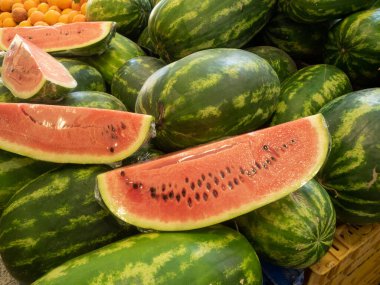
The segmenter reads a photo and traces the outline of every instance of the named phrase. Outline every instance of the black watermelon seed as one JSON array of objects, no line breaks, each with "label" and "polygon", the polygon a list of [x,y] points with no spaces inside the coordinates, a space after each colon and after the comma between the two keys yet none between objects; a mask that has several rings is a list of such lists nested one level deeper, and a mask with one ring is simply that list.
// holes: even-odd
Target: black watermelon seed
[{"label": "black watermelon seed", "polygon": [[187,203],[189,207],[192,207],[192,199],[190,198],[188,198]]},{"label": "black watermelon seed", "polygon": [[217,198],[218,196],[218,192],[214,189],[212,192],[214,197]]},{"label": "black watermelon seed", "polygon": [[163,183],[161,188],[163,193],[164,191],[165,193],[166,188],[166,185],[164,184]]},{"label": "black watermelon seed", "polygon": [[214,181],[217,186],[219,183],[219,179],[216,177],[214,177]]},{"label": "black watermelon seed", "polygon": [[206,178],[204,174],[202,174],[201,177],[204,182]]},{"label": "black watermelon seed", "polygon": [[220,175],[223,179],[225,177],[225,173],[222,171],[220,171]]},{"label": "black watermelon seed", "polygon": [[122,122],[120,124],[122,129],[126,129],[126,125]]},{"label": "black watermelon seed", "polygon": [[262,164],[265,169],[268,169],[268,166],[265,162]]},{"label": "black watermelon seed", "polygon": [[228,167],[226,167],[226,171],[229,173],[231,173],[231,169]]},{"label": "black watermelon seed", "polygon": [[200,187],[202,186],[202,182],[199,178],[197,182],[199,188]]},{"label": "black watermelon seed", "polygon": [[176,197],[177,202],[180,202],[181,198],[180,194],[177,194]]},{"label": "black watermelon seed", "polygon": [[195,193],[195,198],[198,202],[200,200],[200,196],[199,193]]},{"label": "black watermelon seed", "polygon": [[237,178],[233,178],[235,179],[233,180],[235,185],[238,185],[239,184],[239,180]]},{"label": "black watermelon seed", "polygon": [[114,148],[113,147],[109,147],[109,150],[112,154],[114,152]]},{"label": "black watermelon seed", "polygon": [[261,169],[261,165],[257,162],[255,162],[256,167],[259,169]]},{"label": "black watermelon seed", "polygon": [[206,187],[209,191],[211,189],[211,185],[208,181],[206,184]]},{"label": "black watermelon seed", "polygon": [[295,144],[296,142],[295,138],[294,140],[293,138],[291,141],[291,144]]},{"label": "black watermelon seed", "polygon": [[175,192],[171,191],[169,193],[169,198],[172,199],[174,198],[174,193]]},{"label": "black watermelon seed", "polygon": [[190,186],[193,191],[195,188],[195,183],[193,182],[191,182]]},{"label": "black watermelon seed", "polygon": [[168,195],[164,194],[162,195],[162,199],[166,202],[168,199]]},{"label": "black watermelon seed", "polygon": [[140,186],[136,183],[132,183],[134,184],[132,185],[134,189],[138,189],[139,187]]},{"label": "black watermelon seed", "polygon": [[285,144],[281,145],[285,148],[289,147]]},{"label": "black watermelon seed", "polygon": [[181,193],[184,198],[186,195],[186,190],[187,189],[183,188]]},{"label": "black watermelon seed", "polygon": [[263,149],[267,151],[268,149],[269,151],[269,146],[268,145],[264,145],[263,148]]},{"label": "black watermelon seed", "polygon": [[245,173],[244,169],[242,167],[238,168],[240,169],[240,173],[243,174]]},{"label": "black watermelon seed", "polygon": [[228,188],[232,190],[234,187],[232,182],[230,180],[228,183]]},{"label": "black watermelon seed", "polygon": [[151,193],[152,198],[154,196],[155,198],[156,194],[156,188],[152,187],[151,186],[149,190]]},{"label": "black watermelon seed", "polygon": [[170,189],[172,187],[171,183],[169,183],[168,186]]},{"label": "black watermelon seed", "polygon": [[271,160],[274,161],[276,161],[276,158],[272,156],[271,155]]},{"label": "black watermelon seed", "polygon": [[208,194],[207,193],[203,193],[203,200],[206,201],[208,200]]},{"label": "black watermelon seed", "polygon": [[189,182],[189,178],[187,176],[185,179],[186,184],[187,183]]},{"label": "black watermelon seed", "polygon": [[123,178],[125,176],[125,172],[123,171],[121,171],[120,174]]},{"label": "black watermelon seed", "polygon": [[210,173],[207,174],[209,175],[207,176],[212,177],[212,174]]}]

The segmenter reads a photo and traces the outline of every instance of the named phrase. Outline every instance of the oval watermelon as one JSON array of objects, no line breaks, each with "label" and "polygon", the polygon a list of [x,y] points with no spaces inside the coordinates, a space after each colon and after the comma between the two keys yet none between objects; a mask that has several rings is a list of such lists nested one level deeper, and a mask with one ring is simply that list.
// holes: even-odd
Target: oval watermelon
[{"label": "oval watermelon", "polygon": [[149,114],[155,117],[156,131],[154,143],[158,148],[167,152],[184,148],[228,136],[239,134],[257,129],[266,122],[273,113],[280,91],[279,79],[276,73],[266,60],[252,53],[237,49],[211,49],[197,52],[160,69],[148,78],[141,89],[136,102],[136,112]]},{"label": "oval watermelon", "polygon": [[305,268],[310,266],[320,260],[327,252],[332,244],[336,227],[336,216],[334,208],[329,196],[324,188],[314,180],[311,180],[298,190],[281,199],[238,218],[236,220],[239,231],[250,241],[260,257],[264,258],[273,264],[289,268]]},{"label": "oval watermelon", "polygon": [[34,285],[85,284],[94,279],[99,284],[136,284],[150,285],[163,284],[167,285],[190,284],[239,284],[262,285],[262,276],[260,263],[254,250],[247,240],[239,233],[226,227],[219,226],[194,231],[170,233],[152,233],[140,234],[114,243],[67,262],[50,272],[34,283]]}]

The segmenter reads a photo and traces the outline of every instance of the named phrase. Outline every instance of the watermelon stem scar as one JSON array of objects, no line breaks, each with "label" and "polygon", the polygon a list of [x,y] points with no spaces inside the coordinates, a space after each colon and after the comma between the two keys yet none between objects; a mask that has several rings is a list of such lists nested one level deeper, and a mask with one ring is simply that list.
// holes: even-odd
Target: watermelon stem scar
[{"label": "watermelon stem scar", "polygon": [[314,177],[324,162],[329,150],[330,137],[323,116],[319,114],[283,124],[176,152],[160,157],[154,160],[116,169],[97,176],[97,190],[102,201],[115,216],[125,222],[143,228],[165,231],[188,230],[208,226],[231,219],[277,200],[296,190]]}]

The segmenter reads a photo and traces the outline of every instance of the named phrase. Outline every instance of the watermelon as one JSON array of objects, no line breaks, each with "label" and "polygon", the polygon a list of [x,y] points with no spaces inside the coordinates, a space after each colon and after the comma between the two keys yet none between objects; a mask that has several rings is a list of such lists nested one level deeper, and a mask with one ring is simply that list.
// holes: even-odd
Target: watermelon
[{"label": "watermelon", "polygon": [[165,61],[175,61],[199,50],[215,48],[239,48],[243,46],[257,33],[261,30],[270,18],[272,9],[275,6],[276,0],[248,0],[244,1],[226,0],[222,1],[218,0],[206,0],[178,1],[162,0],[155,6],[150,15],[148,24],[149,34],[157,52]]},{"label": "watermelon", "polygon": [[335,19],[340,18],[357,11],[367,9],[371,7],[375,0],[346,0],[342,1],[328,0],[312,0],[314,1],[306,0],[278,0],[278,7],[281,12],[285,14],[293,20],[297,22],[304,23],[317,23]]},{"label": "watermelon", "polygon": [[62,95],[72,90],[77,86],[77,82],[71,75],[67,69],[53,57],[41,49],[30,42],[17,35],[16,34],[5,56],[2,67],[1,76],[4,84],[12,93],[15,97],[32,101],[45,101],[49,102],[60,99]]},{"label": "watermelon", "polygon": [[319,25],[298,23],[293,21],[284,14],[279,13],[272,18],[262,31],[260,36],[263,38],[265,45],[269,45],[277,47],[285,51],[295,60],[307,60],[310,62],[321,62],[323,49],[321,48],[327,40],[328,29],[328,25],[324,23],[317,24]]},{"label": "watermelon", "polygon": [[294,74],[281,83],[281,91],[279,103],[277,105],[276,110],[271,122],[272,125],[279,124],[299,118],[309,116],[317,113],[321,107],[335,98],[350,92],[352,91],[352,87],[349,78],[343,71],[332,65],[322,64],[317,64],[302,68]]},{"label": "watermelon", "polygon": [[18,191],[11,199],[0,220],[0,254],[7,269],[19,281],[30,283],[51,269],[72,258],[127,236],[136,232],[131,226],[124,228],[119,225],[112,216],[97,203],[93,193],[95,185],[95,176],[110,168],[103,166],[79,166],[65,166],[53,171],[45,173]]},{"label": "watermelon", "polygon": [[297,71],[297,66],[293,59],[284,51],[276,47],[270,46],[255,46],[253,47],[246,48],[247,51],[254,53],[268,61],[268,62],[276,72],[279,78],[280,82],[281,82],[288,77]]},{"label": "watermelon", "polygon": [[355,91],[335,99],[323,107],[320,111],[326,119],[332,139],[331,151],[325,164],[318,174],[318,180],[330,193],[337,211],[337,215],[340,220],[348,223],[363,224],[380,222],[380,187],[379,164],[380,159],[379,144],[380,127],[379,123],[380,113],[380,88],[370,88]]},{"label": "watermelon", "polygon": [[283,198],[268,205],[237,218],[236,220],[239,231],[250,241],[260,257],[273,264],[284,267],[291,268],[305,268],[310,266],[320,260],[327,252],[333,243],[336,226],[336,216],[334,207],[325,189],[314,180],[310,180],[298,190]]},{"label": "watermelon", "polygon": [[133,39],[137,38],[141,31],[146,27],[150,13],[152,8],[150,0],[114,0],[111,2],[108,0],[88,0],[86,10],[86,21],[113,21],[117,23],[117,32],[122,34],[127,37]]},{"label": "watermelon", "polygon": [[226,227],[215,227],[187,232],[161,233],[149,233],[137,235],[114,243],[65,263],[47,274],[35,282],[34,285],[83,284],[139,284],[150,285],[207,284],[239,284],[262,285],[262,276],[260,263],[254,250],[247,240],[239,233]]},{"label": "watermelon", "polygon": [[6,87],[5,87],[3,82],[0,77],[0,102],[10,103],[15,102],[17,102],[21,100],[13,96],[12,92]]},{"label": "watermelon", "polygon": [[157,55],[157,52],[155,50],[155,48],[150,36],[149,35],[149,31],[147,26],[141,33],[139,36],[138,40],[137,38],[137,43],[148,55],[155,56]]},{"label": "watermelon", "polygon": [[106,92],[106,85],[104,80],[101,74],[97,69],[90,65],[80,60],[69,58],[57,58],[60,63],[63,64],[77,82],[77,86],[70,92],[81,91],[95,91]]},{"label": "watermelon", "polygon": [[147,79],[151,75],[156,71],[166,65],[162,60],[153,57],[145,56],[140,56],[131,59],[121,66],[113,77],[111,85],[111,94],[120,99],[130,111],[134,111],[135,109],[136,100],[140,90]]},{"label": "watermelon", "polygon": [[115,31],[115,22],[77,22],[64,25],[46,26],[36,26],[26,27],[20,26],[14,27],[0,28],[0,49],[4,50],[8,50],[12,41],[16,34],[26,39],[47,52],[57,55],[86,56],[94,55],[103,53],[108,47],[110,41],[114,35]]},{"label": "watermelon", "polygon": [[177,152],[146,162],[124,167],[103,173],[97,176],[97,190],[103,202],[114,215],[121,220],[139,227],[165,231],[186,230],[203,227],[222,222],[246,213],[279,199],[296,190],[315,175],[326,158],[329,146],[329,135],[322,114],[312,116],[287,123]]},{"label": "watermelon", "polygon": [[146,143],[138,150],[130,156],[122,161],[122,165],[128,165],[136,163],[139,163],[150,160],[155,159],[164,154],[162,151],[156,149],[152,144],[148,143]]},{"label": "watermelon", "polygon": [[110,44],[110,46],[107,51],[100,55],[88,57],[84,57],[81,59],[90,64],[96,68],[102,75],[105,81],[110,85],[112,81],[113,76],[117,71],[124,63],[130,59],[138,56],[145,55],[144,51],[134,42],[118,33],[116,33]]},{"label": "watermelon", "polygon": [[349,15],[332,27],[328,34],[328,40],[325,46],[324,62],[338,66],[340,68],[348,74],[353,84],[358,87],[355,89],[360,89],[372,87],[379,87],[380,77],[380,72],[379,68],[380,64],[380,35],[380,8],[378,9],[366,10]]},{"label": "watermelon", "polygon": [[152,120],[151,116],[113,110],[106,110],[94,108],[63,106],[20,103],[0,103],[0,148],[12,152],[40,160],[61,163],[75,163],[84,164],[111,163],[120,161],[136,151],[149,137]]},{"label": "watermelon", "polygon": [[36,178],[42,174],[58,166],[58,164],[49,163],[35,160],[8,152],[0,150],[0,182],[1,180],[0,189],[0,217],[5,206],[13,195],[24,185],[28,183]]},{"label": "watermelon", "polygon": [[139,93],[136,103],[136,112],[147,114],[154,116],[156,125],[156,136],[153,142],[158,148],[166,152],[181,149],[224,137],[235,135],[254,130],[261,126],[269,119],[273,112],[280,92],[280,83],[276,73],[266,60],[252,53],[238,49],[229,49],[219,48],[199,51],[164,67],[158,70],[147,79]]},{"label": "watermelon", "polygon": [[125,111],[127,110],[124,104],[117,98],[110,94],[104,92],[96,91],[75,91],[77,92],[72,92],[65,95],[62,100],[58,102],[59,105],[66,106],[71,106],[84,107],[95,108],[116,110]]}]

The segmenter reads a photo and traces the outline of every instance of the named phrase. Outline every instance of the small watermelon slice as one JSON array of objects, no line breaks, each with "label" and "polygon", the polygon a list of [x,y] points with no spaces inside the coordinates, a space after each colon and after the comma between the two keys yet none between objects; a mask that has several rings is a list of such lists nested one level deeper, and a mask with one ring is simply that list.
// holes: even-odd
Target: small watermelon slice
[{"label": "small watermelon slice", "polygon": [[0,149],[41,160],[62,163],[93,164],[102,163],[109,164],[120,161],[136,151],[150,136],[150,129],[153,118],[152,116],[120,111],[81,107],[20,103],[0,103]]},{"label": "small watermelon slice", "polygon": [[77,86],[77,83],[68,70],[56,59],[35,45],[16,34],[8,50],[5,55],[1,71],[1,76],[4,84],[12,93],[15,97],[23,99],[29,99],[35,101],[51,101],[59,99],[65,94]]},{"label": "small watermelon slice", "polygon": [[101,174],[97,176],[97,193],[108,208],[115,216],[125,222],[139,227],[165,231],[188,230],[207,226],[225,221],[246,213],[279,199],[298,189],[315,175],[323,164],[328,153],[330,138],[325,120],[321,114],[312,116],[264,129],[181,151],[147,162],[121,168]]},{"label": "small watermelon slice", "polygon": [[62,56],[66,55],[71,56],[89,56],[103,53],[107,49],[112,38],[115,34],[116,28],[116,23],[111,21],[101,21],[97,22],[79,22],[56,26],[38,26],[24,27],[20,26],[7,28],[0,28],[0,50],[8,50],[16,34],[17,34],[26,39],[47,52]]}]

